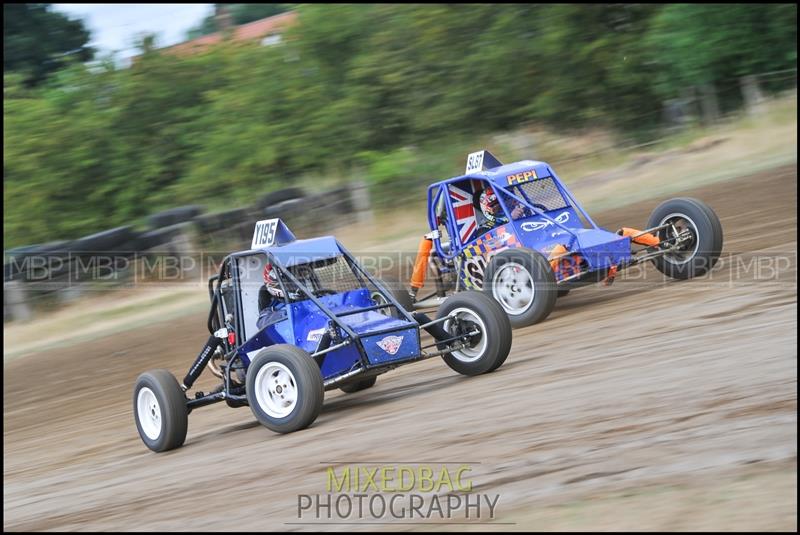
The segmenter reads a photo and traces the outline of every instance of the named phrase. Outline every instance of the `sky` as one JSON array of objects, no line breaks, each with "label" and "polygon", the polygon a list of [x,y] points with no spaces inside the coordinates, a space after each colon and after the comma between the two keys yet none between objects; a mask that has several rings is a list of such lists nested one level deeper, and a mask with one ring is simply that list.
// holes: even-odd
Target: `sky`
[{"label": "sky", "polygon": [[91,31],[92,39],[89,44],[98,50],[97,58],[111,51],[119,51],[119,59],[129,58],[137,53],[134,46],[137,36],[143,33],[155,33],[157,37],[157,46],[167,46],[183,41],[187,30],[196,25],[213,11],[213,4],[53,4],[53,10],[68,14],[70,18],[82,18],[87,28]]}]

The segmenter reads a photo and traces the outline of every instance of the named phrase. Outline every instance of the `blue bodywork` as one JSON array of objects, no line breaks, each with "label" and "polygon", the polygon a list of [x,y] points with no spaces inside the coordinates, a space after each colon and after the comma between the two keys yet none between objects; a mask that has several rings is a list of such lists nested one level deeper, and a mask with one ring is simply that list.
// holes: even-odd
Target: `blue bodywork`
[{"label": "blue bodywork", "polygon": [[[490,156],[491,168],[455,177],[432,184],[428,189],[428,220],[431,230],[445,230],[450,243],[443,243],[442,237],[433,237],[435,254],[446,261],[457,260],[459,286],[479,290],[483,284],[483,273],[491,257],[498,252],[509,248],[524,247],[539,251],[547,257],[560,244],[570,253],[578,254],[590,271],[607,270],[624,262],[632,256],[630,238],[621,236],[599,227],[574,198],[555,172],[546,162],[525,160],[503,165]],[[497,196],[505,216],[504,223],[484,233],[478,231],[478,220],[482,218],[473,195],[490,185]],[[510,217],[513,207],[518,205],[524,206],[524,215],[515,220]]]},{"label": "blue bodywork", "polygon": [[[259,255],[263,255],[286,276],[288,268],[323,261],[350,261],[350,265],[365,283],[362,287],[327,295],[315,296],[312,290],[299,285],[306,297],[288,303],[282,310],[278,320],[260,329],[236,348],[245,366],[249,365],[253,352],[274,344],[291,344],[313,354],[320,350],[320,341],[326,332],[334,335],[330,347],[348,340],[349,343],[327,353],[320,359],[322,376],[326,381],[361,368],[365,370],[392,366],[421,358],[419,324],[409,312],[402,309],[397,302],[365,272],[335,238],[329,236],[297,241],[284,224],[280,222],[273,245],[266,247],[260,247],[231,255],[230,259]],[[394,317],[381,313],[366,284],[368,280],[381,294],[385,302],[393,304],[400,312]],[[235,327],[237,340],[244,338],[245,330],[241,320]],[[241,292],[236,292],[238,317],[242,316]]]}]

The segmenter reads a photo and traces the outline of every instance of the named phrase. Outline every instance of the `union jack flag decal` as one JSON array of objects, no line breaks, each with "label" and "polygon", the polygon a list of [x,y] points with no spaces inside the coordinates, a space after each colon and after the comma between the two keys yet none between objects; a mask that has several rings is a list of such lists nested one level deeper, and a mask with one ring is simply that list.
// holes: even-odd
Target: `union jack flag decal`
[{"label": "union jack flag decal", "polygon": [[[464,244],[470,240],[477,227],[475,208],[473,204],[473,193],[450,183],[448,187],[456,224],[460,238],[461,243]],[[473,180],[469,184],[472,192],[476,191],[476,187],[480,188],[479,181]]]}]

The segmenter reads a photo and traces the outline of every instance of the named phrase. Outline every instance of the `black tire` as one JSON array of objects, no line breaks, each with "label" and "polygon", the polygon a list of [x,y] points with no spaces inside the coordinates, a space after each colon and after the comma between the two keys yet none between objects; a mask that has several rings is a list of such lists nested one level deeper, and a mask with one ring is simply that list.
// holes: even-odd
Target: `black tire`
[{"label": "black tire", "polygon": [[70,258],[61,257],[56,259],[52,259],[51,268],[48,272],[48,277],[52,279],[68,275],[76,269],[76,260],[74,257]]},{"label": "black tire", "polygon": [[[554,273],[547,259],[539,252],[525,248],[516,248],[503,251],[493,256],[485,271],[483,290],[486,294],[496,299],[508,315],[512,328],[520,328],[538,323],[546,319],[554,308],[558,294]],[[498,275],[506,276],[500,272],[507,263],[515,263],[524,270],[528,282],[525,286],[530,286],[533,291],[533,299],[523,307],[516,309],[508,302],[504,302],[502,295],[508,286],[500,280],[494,280]]]},{"label": "black tire", "polygon": [[35,245],[21,246],[3,251],[6,256],[18,257],[22,257],[28,254],[35,254],[39,252],[44,246],[43,244],[33,244]]},{"label": "black tire", "polygon": [[20,264],[12,259],[10,262],[4,264],[4,282],[8,282],[12,281],[16,279],[21,279],[22,272],[20,268]]},{"label": "black tire", "polygon": [[300,188],[294,187],[290,187],[268,193],[259,198],[255,203],[258,208],[263,210],[277,204],[288,200],[301,198],[305,196],[305,192]]},{"label": "black tire", "polygon": [[[379,279],[389,291],[394,299],[409,313],[413,313],[414,307],[411,296],[403,283],[396,277],[388,275]],[[380,312],[388,314],[396,318],[402,318],[404,317],[394,306],[386,309],[381,309]],[[382,297],[377,289],[371,288],[370,294],[371,298],[379,304],[379,300],[383,301]]]},{"label": "black tire", "polygon": [[[51,280],[65,274],[69,273],[73,266],[74,257],[71,257],[70,252],[68,248],[72,242],[62,241],[46,243],[40,247],[36,254],[38,262],[42,262],[46,266],[47,272],[47,278]],[[34,275],[30,271],[29,274]]]},{"label": "black tire", "polygon": [[[722,226],[717,216],[710,207],[701,201],[693,198],[674,198],[661,203],[651,214],[647,224],[648,228],[659,226],[668,220],[678,221],[679,224],[683,224],[693,232],[693,239],[688,243],[685,256],[667,255],[655,258],[652,261],[656,268],[662,273],[672,278],[682,280],[704,275],[713,268],[720,256],[723,244]],[[662,240],[671,236],[672,232],[665,228],[658,233]]]},{"label": "black tire", "polygon": [[[500,367],[505,361],[510,351],[512,339],[512,329],[508,316],[500,305],[488,295],[475,291],[465,291],[451,296],[439,307],[436,318],[442,318],[457,310],[462,309],[458,314],[471,324],[480,328],[480,322],[484,327],[481,333],[471,338],[471,347],[443,355],[443,359],[450,368],[461,374],[471,376],[488,373]],[[455,325],[448,320],[442,323],[442,328],[452,336],[456,335]]]},{"label": "black tire", "polygon": [[196,205],[188,205],[167,210],[148,216],[147,220],[150,227],[154,229],[170,226],[189,221],[203,213],[205,207]]},{"label": "black tire", "polygon": [[[311,425],[320,413],[324,398],[324,385],[318,365],[306,351],[291,345],[280,344],[264,348],[252,361],[247,371],[246,384],[246,396],[252,411],[261,424],[277,433],[288,433],[303,429]],[[269,364],[277,364],[287,369],[291,375],[286,386],[293,388],[296,392],[294,405],[290,412],[282,416],[269,413],[267,408],[258,399],[277,399],[268,392],[258,393],[256,381],[260,370]],[[266,383],[268,378],[261,379]],[[278,385],[282,389],[285,385]],[[286,391],[282,390],[277,395]]]},{"label": "black tire", "polygon": [[35,250],[35,254],[42,254],[51,257],[67,257],[71,250],[72,241],[59,240],[57,241],[47,243],[40,246]]},{"label": "black tire", "polygon": [[200,215],[195,217],[193,221],[203,232],[210,233],[216,232],[228,229],[248,219],[248,215],[246,209],[235,209],[226,211]]},{"label": "black tire", "polygon": [[377,376],[373,376],[359,381],[349,383],[341,386],[339,389],[346,393],[353,393],[373,387],[376,383],[377,379]]},{"label": "black tire", "polygon": [[267,207],[262,210],[265,217],[287,219],[302,214],[309,214],[308,206],[303,199],[298,198],[296,199],[290,199]]},{"label": "black tire", "polygon": [[352,193],[349,187],[345,186],[327,192],[330,197],[330,210],[332,214],[343,215],[352,215],[354,211],[354,207],[352,201]]},{"label": "black tire", "polygon": [[62,257],[68,257],[71,252],[75,249],[75,241],[58,241],[56,242],[52,242],[43,246],[44,250],[49,254],[58,255]]},{"label": "black tire", "polygon": [[139,235],[136,240],[135,247],[137,251],[145,251],[165,244],[171,241],[180,234],[189,230],[191,223],[180,223],[173,225],[145,232]]},{"label": "black tire", "polygon": [[[168,370],[158,369],[143,373],[137,379],[133,396],[133,408],[137,429],[142,440],[149,449],[156,452],[162,452],[177,448],[183,445],[186,437],[188,425],[188,411],[186,398],[176,379]],[[139,392],[146,387],[154,396],[160,410],[158,420],[150,423],[160,424],[158,434],[149,436],[145,430],[149,424],[140,422],[139,400]],[[145,392],[142,401],[146,408],[147,395]]]},{"label": "black tire", "polygon": [[724,239],[722,226],[718,216],[709,205],[701,201],[694,199],[706,212],[713,225],[713,233],[715,240],[715,242],[713,246],[712,255],[713,267],[721,254],[723,246]]},{"label": "black tire", "polygon": [[125,226],[104,231],[83,237],[73,242],[70,246],[71,251],[88,253],[105,252],[112,251],[115,247],[132,240],[135,236],[131,226]]},{"label": "black tire", "polygon": [[142,250],[139,248],[140,242],[140,238],[139,233],[134,232],[133,235],[134,237],[130,240],[126,242],[120,244],[110,249],[109,252],[116,256],[129,256]]},{"label": "black tire", "polygon": [[26,280],[30,268],[29,263],[31,258],[37,258],[36,262],[43,262],[39,257],[49,257],[41,265],[48,265],[47,261],[51,255],[48,250],[54,246],[58,246],[61,242],[53,242],[49,244],[38,244],[18,247],[4,251],[4,257],[8,260],[4,265],[4,281],[17,280]]}]

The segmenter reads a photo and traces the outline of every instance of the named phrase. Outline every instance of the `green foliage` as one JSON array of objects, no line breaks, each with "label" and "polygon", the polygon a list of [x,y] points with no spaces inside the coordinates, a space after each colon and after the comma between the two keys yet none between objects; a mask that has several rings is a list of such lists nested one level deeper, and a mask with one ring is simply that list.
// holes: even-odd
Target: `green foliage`
[{"label": "green foliage", "polygon": [[82,21],[70,19],[61,13],[51,11],[51,4],[11,4],[3,3],[4,45],[4,72],[12,71],[22,73],[27,84],[37,85],[43,82],[48,75],[62,67],[71,59],[86,61],[93,57],[93,50],[87,46],[90,36]]},{"label": "green foliage", "polygon": [[[738,93],[738,76],[796,66],[796,5],[523,5],[302,4],[297,22],[275,47],[251,43],[223,43],[199,55],[180,57],[143,45],[143,54],[128,69],[118,69],[108,60],[90,68],[77,61],[62,61],[62,69],[34,88],[25,83],[36,69],[17,62],[13,75],[7,62],[4,84],[4,233],[6,246],[69,238],[138,220],[150,212],[180,204],[197,203],[222,208],[227,204],[249,204],[257,194],[293,183],[298,177],[331,174],[366,177],[378,202],[396,207],[398,198],[425,183],[459,173],[465,150],[480,150],[480,136],[535,122],[561,129],[604,126],[632,136],[660,127],[662,99],[680,96],[685,87],[702,83],[731,84]],[[240,8],[256,19],[277,5],[231,4],[235,21]]]},{"label": "green foliage", "polygon": [[377,193],[377,198],[386,205],[390,204],[393,198],[408,188],[409,183],[415,182],[413,170],[415,159],[414,152],[408,148],[400,148],[389,152],[384,153],[372,151],[365,151],[359,154],[359,158],[369,180],[368,184],[373,198]]},{"label": "green foliage", "polygon": [[663,95],[674,95],[682,86],[736,81],[739,76],[795,67],[797,59],[797,4],[739,4],[729,5],[707,4],[672,4],[664,7],[651,21],[646,43],[657,69],[655,89]]}]

